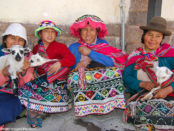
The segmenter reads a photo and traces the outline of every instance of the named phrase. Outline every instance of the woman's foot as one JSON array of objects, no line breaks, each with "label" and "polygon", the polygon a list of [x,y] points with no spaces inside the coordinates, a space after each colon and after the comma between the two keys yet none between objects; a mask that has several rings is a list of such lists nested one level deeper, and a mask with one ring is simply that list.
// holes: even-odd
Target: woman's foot
[{"label": "woman's foot", "polygon": [[34,110],[29,110],[29,112],[27,111],[28,114],[26,114],[27,116],[27,122],[31,127],[32,128],[41,127],[42,125],[42,119],[40,113],[41,112],[32,111]]},{"label": "woman's foot", "polygon": [[38,114],[36,115],[35,116],[30,118],[28,121],[28,122],[31,126],[31,128],[42,127],[42,121],[43,121],[42,117]]}]

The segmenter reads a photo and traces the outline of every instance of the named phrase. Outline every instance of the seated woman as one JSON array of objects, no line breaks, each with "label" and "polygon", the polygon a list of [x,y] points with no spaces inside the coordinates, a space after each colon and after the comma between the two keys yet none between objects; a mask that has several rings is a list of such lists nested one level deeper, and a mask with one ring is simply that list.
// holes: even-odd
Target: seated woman
[{"label": "seated woman", "polygon": [[[12,86],[10,78],[10,74],[8,72],[8,68],[10,67],[6,66],[3,70],[0,70],[0,129],[1,131],[1,126],[5,126],[2,124],[5,124],[9,122],[12,122],[16,120],[16,117],[20,115],[20,113],[24,111],[24,108],[21,103],[18,97],[13,95]],[[27,45],[27,36],[25,28],[20,24],[16,23],[12,23],[14,24],[9,25],[5,32],[2,35],[3,42],[1,47],[0,48],[0,56],[7,55],[1,51],[4,48],[10,48],[14,45],[20,45],[24,47],[28,46]],[[31,68],[29,68],[29,62],[30,54],[26,54],[25,56],[25,60],[23,68],[23,72],[19,73],[19,80],[20,86],[25,85],[23,84],[33,79],[34,79],[33,75],[33,69]]]},{"label": "seated woman", "polygon": [[33,52],[34,54],[39,53],[42,57],[52,59],[57,59],[57,61],[52,62],[48,62],[40,66],[35,68],[35,73],[40,76],[35,78],[37,79],[30,82],[26,83],[24,87],[20,89],[22,90],[20,95],[22,103],[28,108],[30,109],[30,120],[29,124],[33,127],[42,126],[42,118],[46,116],[47,115],[43,113],[56,113],[65,112],[72,108],[72,102],[71,97],[69,92],[70,92],[67,88],[67,82],[66,80],[68,76],[70,69],[70,67],[74,65],[75,61],[75,58],[65,44],[56,41],[56,36],[60,36],[61,32],[62,32],[60,28],[58,28],[54,22],[47,20],[46,21],[42,21],[39,25],[39,26],[35,31],[35,36],[39,39],[38,44],[33,48]]},{"label": "seated woman", "polygon": [[125,62],[127,58],[127,55],[123,53],[119,50],[113,47],[109,46],[107,41],[102,39],[108,33],[105,25],[102,20],[98,17],[94,15],[84,15],[77,19],[70,28],[71,34],[75,37],[79,38],[79,42],[71,44],[69,48],[76,58],[75,65],[71,68],[74,69],[70,74],[68,80],[69,86],[72,90],[74,95],[74,99],[75,115],[78,116],[83,116],[91,114],[106,114],[112,111],[116,108],[124,109],[125,107],[122,82],[121,75],[121,70],[123,70]]},{"label": "seated woman", "polygon": [[142,37],[142,43],[145,45],[141,48],[138,48],[129,55],[123,75],[123,80],[126,87],[126,91],[133,95],[129,101],[134,101],[128,104],[128,108],[131,112],[131,116],[129,113],[128,117],[131,122],[142,129],[147,128],[151,128],[155,127],[157,131],[157,129],[164,129],[168,130],[170,129],[174,130],[174,116],[173,118],[174,110],[174,94],[170,94],[174,92],[174,82],[171,81],[165,88],[162,88],[155,92],[153,99],[146,101],[142,102],[140,98],[142,94],[151,90],[157,86],[156,76],[154,72],[156,67],[160,67],[164,66],[172,70],[174,69],[174,47],[168,44],[164,43],[162,45],[162,41],[165,36],[170,36],[171,32],[166,29],[167,25],[165,24],[167,23],[165,19],[161,17],[153,17],[148,25],[139,27],[144,31]]}]

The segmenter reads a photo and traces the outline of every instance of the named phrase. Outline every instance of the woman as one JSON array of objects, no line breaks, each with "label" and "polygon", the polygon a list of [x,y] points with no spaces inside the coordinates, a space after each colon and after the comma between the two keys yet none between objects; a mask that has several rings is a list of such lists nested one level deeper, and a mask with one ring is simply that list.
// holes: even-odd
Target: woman
[{"label": "woman", "polygon": [[[10,67],[6,66],[3,70],[0,70],[0,126],[5,126],[2,124],[6,124],[6,123],[15,121],[17,116],[21,115],[20,114],[24,109],[25,108],[21,105],[20,101],[16,95],[15,97],[12,93],[12,89],[10,80],[10,76],[8,72],[8,68]],[[1,47],[1,49],[4,48],[9,48],[13,46],[14,45],[20,45],[24,47],[28,46],[27,45],[27,37],[25,28],[20,24],[16,23],[12,23],[14,24],[9,25],[5,32],[2,35],[3,39],[3,43]],[[33,78],[33,69],[31,68],[29,68],[29,64],[28,60],[29,58],[29,54],[26,54],[25,61],[23,68],[23,71],[18,75],[19,77],[20,86],[25,85],[23,84],[29,81]],[[0,52],[1,56],[4,55],[5,55],[1,50]]]},{"label": "woman", "polygon": [[125,107],[123,91],[123,87],[121,78],[121,74],[120,70],[123,70],[125,60],[127,59],[127,55],[123,53],[119,50],[113,47],[109,46],[107,41],[102,39],[108,33],[105,25],[102,20],[98,17],[94,15],[84,15],[77,19],[70,28],[71,34],[75,37],[79,38],[79,42],[71,44],[69,48],[76,58],[75,65],[71,68],[74,69],[69,76],[68,82],[73,91],[74,97],[75,116],[83,116],[91,114],[106,114],[112,111],[116,108],[124,109]]},{"label": "woman", "polygon": [[174,91],[174,83],[172,82],[164,88],[159,89],[161,90],[156,91],[152,100],[148,100],[147,102],[143,102],[139,101],[142,94],[151,90],[157,86],[156,77],[154,71],[156,67],[160,67],[165,66],[171,70],[174,70],[174,62],[173,64],[174,56],[174,47],[168,44],[164,43],[162,45],[162,41],[165,36],[170,36],[171,32],[167,30],[166,20],[161,17],[153,17],[148,25],[139,27],[143,30],[142,41],[143,45],[144,44],[143,48],[139,48],[137,49],[129,55],[123,75],[123,79],[124,83],[127,88],[126,91],[133,95],[129,101],[134,101],[128,104],[128,108],[131,112],[133,116],[129,116],[130,121],[137,126],[143,129],[148,128],[152,129],[154,126],[156,130],[159,129],[174,129],[174,118],[172,115],[174,112],[174,95],[172,94]]}]

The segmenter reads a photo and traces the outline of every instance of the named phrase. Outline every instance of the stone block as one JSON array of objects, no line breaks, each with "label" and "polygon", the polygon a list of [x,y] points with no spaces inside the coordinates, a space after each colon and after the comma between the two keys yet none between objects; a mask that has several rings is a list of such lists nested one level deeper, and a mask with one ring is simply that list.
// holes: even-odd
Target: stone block
[{"label": "stone block", "polygon": [[70,36],[70,31],[69,27],[71,26],[68,25],[58,25],[59,29],[60,27],[62,31],[62,35],[65,36]]},{"label": "stone block", "polygon": [[139,26],[135,26],[131,25],[133,26],[128,25],[126,26],[125,37],[126,43],[140,43],[141,41],[141,37],[143,32],[140,28],[139,30]]},{"label": "stone block", "polygon": [[107,25],[108,32],[108,36],[120,36],[121,30],[121,25],[119,24],[107,24],[106,27]]},{"label": "stone block", "polygon": [[126,53],[130,54],[130,53],[136,49],[136,48],[141,47],[144,45],[140,43],[126,43],[126,48],[125,46],[126,52]]},{"label": "stone block", "polygon": [[27,35],[30,36],[35,36],[35,31],[38,27],[38,25],[34,24],[21,24],[24,25],[25,29],[26,27]]},{"label": "stone block", "polygon": [[62,35],[62,36],[56,38],[57,41],[65,44],[68,46],[72,44],[73,43],[78,42],[78,39],[70,36],[66,36]]},{"label": "stone block", "polygon": [[131,0],[131,2],[130,9],[128,10],[133,11],[147,11],[148,9],[148,0]]},{"label": "stone block", "polygon": [[167,24],[167,26],[170,31],[174,31],[174,21],[168,21]]},{"label": "stone block", "polygon": [[127,23],[131,25],[146,25],[147,21],[147,12],[129,12],[129,18]]},{"label": "stone block", "polygon": [[106,37],[105,38],[105,39],[109,44],[110,45],[119,49],[121,49],[120,41],[120,37],[110,36]]}]

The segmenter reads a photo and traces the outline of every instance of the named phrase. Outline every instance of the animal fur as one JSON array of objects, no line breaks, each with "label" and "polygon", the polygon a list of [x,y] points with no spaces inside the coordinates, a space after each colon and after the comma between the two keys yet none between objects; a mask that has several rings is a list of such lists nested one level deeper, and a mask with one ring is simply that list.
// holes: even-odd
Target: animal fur
[{"label": "animal fur", "polygon": [[[32,51],[28,48],[25,48],[19,45],[15,45],[10,48],[3,48],[2,51],[8,54],[4,56],[1,56],[0,59],[0,70],[2,70],[9,65],[9,69],[8,72],[9,72],[12,79],[13,84],[14,84],[13,88],[14,90],[17,89],[18,85],[17,74],[15,73],[23,71],[22,70],[22,69],[24,62],[24,54],[29,52]],[[13,92],[16,93],[16,91]]]},{"label": "animal fur", "polygon": [[157,79],[157,83],[160,85],[158,87],[154,88],[147,94],[142,98],[141,97],[141,101],[149,100],[152,99],[154,91],[156,91],[156,90],[161,88],[161,84],[169,79],[173,74],[173,72],[171,70],[166,67],[157,67],[155,72]]},{"label": "animal fur", "polygon": [[37,54],[31,56],[30,61],[30,66],[33,67],[40,66],[48,62],[55,61],[59,61],[56,59],[47,59],[41,56],[37,53]]}]

